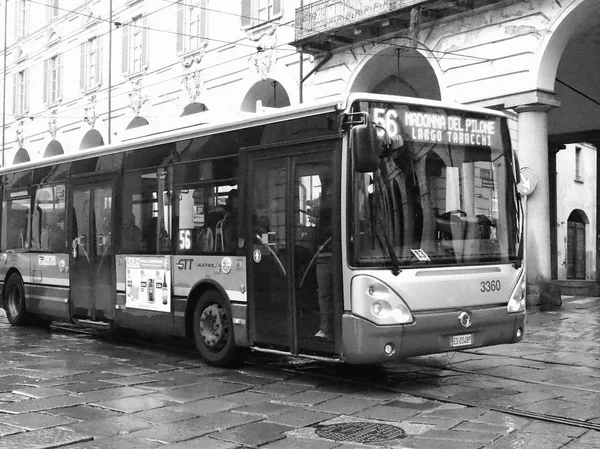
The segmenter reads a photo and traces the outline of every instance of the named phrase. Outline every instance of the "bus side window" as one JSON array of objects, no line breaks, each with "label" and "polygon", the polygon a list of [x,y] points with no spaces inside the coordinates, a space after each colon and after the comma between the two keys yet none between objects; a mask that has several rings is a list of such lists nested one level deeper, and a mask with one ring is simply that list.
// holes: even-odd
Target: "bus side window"
[{"label": "bus side window", "polygon": [[5,201],[3,207],[3,222],[8,225],[3,227],[2,244],[4,250],[14,249],[12,250],[21,250],[29,248],[28,234],[30,233],[29,221],[30,215],[30,197],[14,199]]}]

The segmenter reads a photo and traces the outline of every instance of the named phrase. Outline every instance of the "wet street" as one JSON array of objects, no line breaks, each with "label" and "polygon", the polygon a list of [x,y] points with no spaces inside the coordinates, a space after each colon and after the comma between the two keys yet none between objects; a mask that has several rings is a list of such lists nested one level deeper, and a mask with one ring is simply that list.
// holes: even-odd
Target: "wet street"
[{"label": "wet street", "polygon": [[179,448],[226,449],[257,448],[370,448],[519,449],[588,449],[600,447],[600,298],[564,297],[562,308],[552,311],[529,310],[525,340],[517,344],[422,357],[376,368],[354,368],[294,358],[276,357],[253,353],[244,365],[230,370],[209,367],[200,361],[192,347],[180,342],[145,342],[140,335],[135,338],[63,327],[39,328],[13,328],[0,313],[0,448],[7,448]]}]

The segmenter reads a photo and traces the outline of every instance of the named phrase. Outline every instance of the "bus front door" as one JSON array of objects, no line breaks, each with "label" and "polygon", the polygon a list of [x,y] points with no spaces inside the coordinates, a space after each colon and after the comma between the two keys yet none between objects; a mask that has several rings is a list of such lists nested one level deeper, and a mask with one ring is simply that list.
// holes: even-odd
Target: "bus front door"
[{"label": "bus front door", "polygon": [[74,182],[71,189],[70,238],[70,289],[71,311],[74,318],[82,320],[105,321],[114,319],[115,307],[115,294],[114,263],[112,237],[113,179],[101,178],[93,181]]},{"label": "bus front door", "polygon": [[332,149],[322,142],[318,145],[304,145],[277,150],[277,155],[271,150],[254,150],[248,152],[249,184],[247,218],[247,237],[252,239],[251,251],[248,255],[250,318],[251,339],[254,345],[299,354],[309,354],[334,357],[338,350],[336,343],[336,329],[340,328],[341,306],[339,280],[339,270],[335,268],[332,245],[340,231],[332,228],[333,174]]}]

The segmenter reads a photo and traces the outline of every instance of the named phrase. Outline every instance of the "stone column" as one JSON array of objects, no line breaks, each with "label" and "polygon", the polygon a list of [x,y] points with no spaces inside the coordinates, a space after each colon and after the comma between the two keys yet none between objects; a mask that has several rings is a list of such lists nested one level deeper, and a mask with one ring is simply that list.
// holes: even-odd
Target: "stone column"
[{"label": "stone column", "polygon": [[552,107],[548,105],[536,103],[515,107],[518,114],[518,151],[521,167],[529,167],[537,174],[538,182],[535,191],[527,197],[527,242],[526,255],[528,304],[545,306],[560,305],[560,288],[551,284],[551,262],[550,197],[548,139],[548,112]]}]

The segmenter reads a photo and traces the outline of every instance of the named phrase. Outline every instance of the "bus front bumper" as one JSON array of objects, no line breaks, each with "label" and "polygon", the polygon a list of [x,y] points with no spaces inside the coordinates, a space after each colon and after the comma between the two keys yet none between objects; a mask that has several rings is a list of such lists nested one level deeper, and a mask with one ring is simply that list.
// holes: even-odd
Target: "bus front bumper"
[{"label": "bus front bumper", "polygon": [[477,309],[469,309],[471,324],[467,329],[460,324],[459,317],[462,311],[424,312],[415,314],[413,323],[404,325],[378,326],[360,317],[345,312],[342,319],[342,332],[344,344],[343,353],[343,360],[348,363],[359,364],[371,364],[382,363],[420,355],[518,342],[523,338],[525,327],[525,312],[510,314],[506,312],[506,306]]}]

